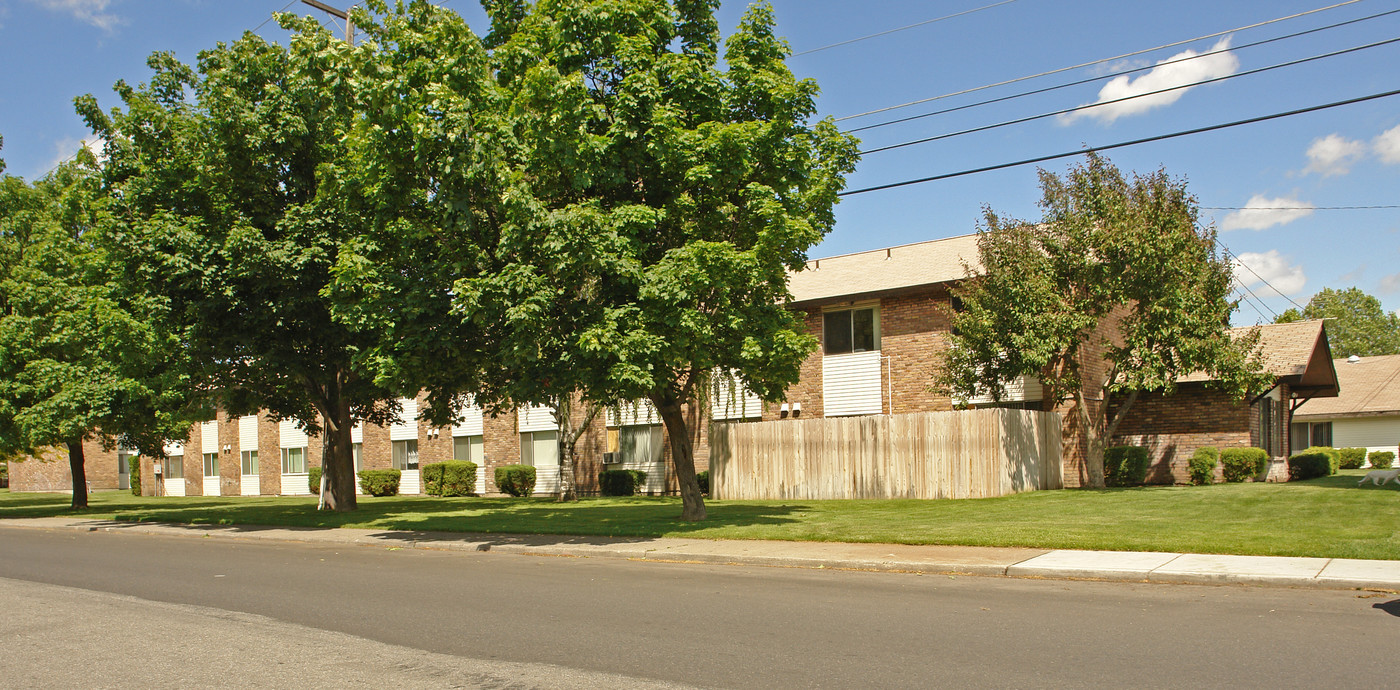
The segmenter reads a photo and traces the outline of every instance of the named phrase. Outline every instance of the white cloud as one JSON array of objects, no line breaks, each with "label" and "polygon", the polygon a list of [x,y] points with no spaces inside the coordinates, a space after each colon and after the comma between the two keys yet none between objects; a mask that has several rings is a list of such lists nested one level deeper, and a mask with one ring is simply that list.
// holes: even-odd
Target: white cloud
[{"label": "white cloud", "polygon": [[1306,282],[1306,277],[1301,265],[1289,263],[1289,258],[1282,255],[1276,249],[1261,253],[1242,252],[1232,263],[1234,274],[1245,287],[1252,287],[1266,283],[1284,295],[1294,295],[1302,290]]},{"label": "white cloud", "polygon": [[65,13],[79,20],[108,32],[112,31],[116,26],[126,23],[125,19],[115,14],[106,12],[111,0],[30,0],[50,11]]},{"label": "white cloud", "polygon": [[1378,287],[1378,291],[1384,294],[1392,294],[1400,291],[1400,272],[1383,277],[1379,282]]},{"label": "white cloud", "polygon": [[1221,231],[1241,229],[1261,230],[1278,225],[1283,225],[1312,214],[1315,207],[1312,203],[1281,197],[1269,199],[1261,195],[1253,195],[1243,208],[1230,213],[1221,222]]},{"label": "white cloud", "polygon": [[39,174],[43,175],[55,168],[60,164],[73,158],[78,152],[81,147],[85,147],[100,161],[104,159],[104,155],[101,142],[96,139],[77,139],[70,137],[66,137],[54,143],[54,157]]},{"label": "white cloud", "polygon": [[1400,164],[1400,124],[1375,137],[1373,144],[1375,153],[1384,162],[1390,164]]},{"label": "white cloud", "polygon": [[[1232,74],[1239,68],[1238,58],[1228,50],[1230,38],[1226,37],[1217,42],[1208,52],[1213,54],[1197,57],[1201,53],[1191,50],[1184,51],[1157,63],[1157,67],[1135,79],[1122,75],[1111,80],[1102,87],[1095,102],[1084,106],[1079,110],[1061,116],[1060,121],[1066,125],[1082,117],[1092,117],[1109,124],[1120,117],[1144,113],[1177,102],[1190,88],[1180,88],[1148,96],[1136,96]],[[1124,98],[1131,99],[1107,105],[1095,105]]]},{"label": "white cloud", "polygon": [[1366,145],[1360,141],[1347,139],[1337,134],[1330,134],[1313,141],[1306,152],[1309,162],[1303,173],[1316,173],[1326,176],[1347,174],[1351,166],[1365,154]]}]

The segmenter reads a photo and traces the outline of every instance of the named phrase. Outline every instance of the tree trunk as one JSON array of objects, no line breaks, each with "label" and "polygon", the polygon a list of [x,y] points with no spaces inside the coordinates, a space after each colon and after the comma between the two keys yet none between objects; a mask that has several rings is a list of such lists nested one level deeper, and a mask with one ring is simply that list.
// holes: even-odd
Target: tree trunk
[{"label": "tree trunk", "polygon": [[707,517],[703,497],[697,480],[693,454],[693,448],[687,423],[682,412],[680,401],[674,398],[665,398],[653,395],[651,399],[662,419],[671,444],[672,460],[679,486],[683,504],[682,521],[703,521]]},{"label": "tree trunk", "polygon": [[353,461],[352,424],[349,403],[341,396],[337,385],[332,395],[327,396],[330,409],[322,411],[323,421],[323,442],[322,465],[324,491],[322,496],[326,509],[337,511],[352,511],[357,509],[356,484]]},{"label": "tree trunk", "polygon": [[1098,415],[1091,414],[1087,407],[1087,401],[1081,390],[1074,393],[1082,433],[1086,440],[1086,450],[1085,461],[1088,478],[1088,487],[1093,488],[1105,488],[1104,475],[1103,441],[1099,432],[1099,426],[1097,422],[1102,418],[1102,409]]},{"label": "tree trunk", "polygon": [[72,499],[70,509],[79,510],[88,508],[88,499],[85,470],[85,456],[81,440],[67,442],[72,484]]}]

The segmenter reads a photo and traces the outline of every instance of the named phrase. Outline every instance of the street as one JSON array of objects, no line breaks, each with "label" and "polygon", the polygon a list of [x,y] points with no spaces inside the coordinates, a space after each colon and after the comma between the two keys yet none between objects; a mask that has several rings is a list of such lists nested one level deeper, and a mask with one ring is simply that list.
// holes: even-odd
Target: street
[{"label": "street", "polygon": [[206,685],[244,687],[619,687],[673,684],[707,687],[1099,687],[1378,687],[1390,684],[1397,673],[1387,646],[1400,628],[1400,595],[1351,591],[1053,581],[661,563],[319,545],[9,528],[0,525],[1,676],[9,687],[171,687]]}]

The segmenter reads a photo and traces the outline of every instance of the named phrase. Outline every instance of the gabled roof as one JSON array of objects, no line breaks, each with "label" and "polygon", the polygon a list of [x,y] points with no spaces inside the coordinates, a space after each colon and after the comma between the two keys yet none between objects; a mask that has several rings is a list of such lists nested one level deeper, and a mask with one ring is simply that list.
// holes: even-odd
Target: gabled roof
[{"label": "gabled roof", "polygon": [[1341,388],[1341,394],[1336,398],[1311,401],[1298,409],[1295,418],[1301,420],[1326,418],[1400,415],[1400,355],[1364,357],[1355,362],[1341,359],[1334,360],[1334,365]]},{"label": "gabled roof", "polygon": [[[1243,337],[1255,328],[1259,329],[1260,337],[1257,350],[1262,360],[1264,371],[1275,376],[1282,383],[1287,383],[1300,397],[1336,397],[1338,393],[1337,373],[1333,366],[1322,320],[1310,320],[1290,323],[1264,325],[1229,329],[1232,338]],[[1198,371],[1179,380],[1184,383],[1208,381],[1210,377]]]},{"label": "gabled roof", "polygon": [[837,299],[850,300],[958,280],[965,278],[964,262],[975,271],[980,269],[976,234],[966,235],[808,261],[804,271],[789,274],[789,288],[795,303],[814,302]]}]

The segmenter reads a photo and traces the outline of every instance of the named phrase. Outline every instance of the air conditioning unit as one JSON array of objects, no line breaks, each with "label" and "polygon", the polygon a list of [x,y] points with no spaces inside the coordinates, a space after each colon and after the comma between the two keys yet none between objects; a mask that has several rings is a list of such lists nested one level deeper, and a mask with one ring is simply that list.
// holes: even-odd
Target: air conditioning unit
[{"label": "air conditioning unit", "polygon": [[603,464],[616,464],[621,463],[622,460],[620,452],[605,452],[603,455]]}]

